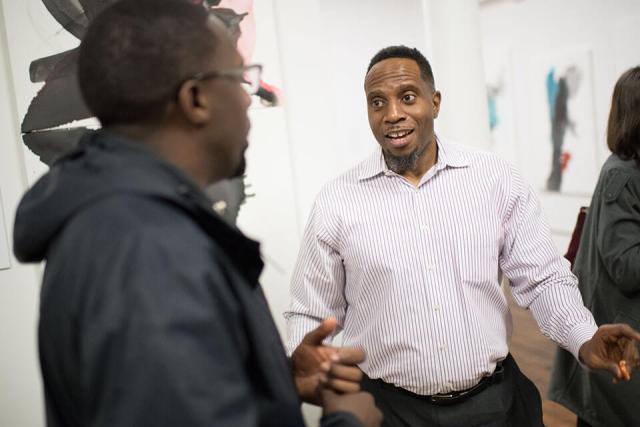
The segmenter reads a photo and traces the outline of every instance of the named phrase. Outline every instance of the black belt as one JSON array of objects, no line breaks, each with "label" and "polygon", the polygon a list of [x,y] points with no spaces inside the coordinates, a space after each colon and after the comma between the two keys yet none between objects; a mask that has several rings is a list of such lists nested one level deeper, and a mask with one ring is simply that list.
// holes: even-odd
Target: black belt
[{"label": "black belt", "polygon": [[407,390],[385,382],[379,379],[371,380],[384,388],[391,388],[399,392],[421,400],[425,400],[435,405],[449,405],[459,403],[479,393],[489,386],[501,382],[504,377],[504,370],[503,361],[498,361],[494,372],[490,375],[484,377],[474,386],[468,389],[444,394],[424,395],[417,394]]}]

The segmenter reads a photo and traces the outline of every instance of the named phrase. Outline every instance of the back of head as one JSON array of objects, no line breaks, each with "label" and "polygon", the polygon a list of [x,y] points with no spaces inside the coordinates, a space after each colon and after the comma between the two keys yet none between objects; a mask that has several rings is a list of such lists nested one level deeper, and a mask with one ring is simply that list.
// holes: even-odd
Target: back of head
[{"label": "back of head", "polygon": [[104,10],[90,25],[81,44],[78,65],[78,77],[81,91],[87,105],[103,126],[153,122],[161,119],[167,106],[173,99],[181,83],[186,79],[202,70],[211,60],[216,42],[208,25],[209,14],[205,8],[187,0],[121,0]]},{"label": "back of head", "polygon": [[370,61],[367,69],[367,73],[379,62],[387,59],[396,58],[401,58],[410,59],[416,62],[420,69],[420,74],[423,81],[431,85],[431,89],[435,89],[435,82],[431,66],[429,62],[417,48],[412,48],[402,45],[398,45],[396,46],[389,46],[382,49],[375,54]]},{"label": "back of head", "polygon": [[611,151],[624,160],[635,159],[640,162],[640,65],[628,70],[620,77],[615,86],[613,94],[612,101],[607,130],[607,143]]}]

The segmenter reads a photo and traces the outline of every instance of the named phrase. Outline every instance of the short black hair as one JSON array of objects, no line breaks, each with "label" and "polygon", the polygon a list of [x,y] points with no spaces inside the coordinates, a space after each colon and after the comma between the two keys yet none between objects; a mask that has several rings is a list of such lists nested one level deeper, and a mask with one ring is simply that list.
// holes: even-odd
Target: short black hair
[{"label": "short black hair", "polygon": [[209,14],[203,6],[187,0],[121,0],[108,7],[92,21],[81,43],[78,62],[78,80],[83,97],[89,108],[104,126],[154,121],[160,119],[166,107],[175,97],[180,84],[191,76],[203,71],[213,57],[216,41],[208,25]]},{"label": "short black hair", "polygon": [[636,66],[623,73],[616,83],[612,98],[612,102],[607,129],[607,144],[610,150],[624,160],[635,159],[640,163],[640,66]]},{"label": "short black hair", "polygon": [[377,52],[371,59],[367,69],[367,74],[375,64],[384,60],[392,58],[405,58],[413,60],[419,65],[421,77],[424,81],[429,84],[435,89],[435,83],[431,65],[424,55],[416,48],[411,48],[401,45],[400,45],[386,47]]}]

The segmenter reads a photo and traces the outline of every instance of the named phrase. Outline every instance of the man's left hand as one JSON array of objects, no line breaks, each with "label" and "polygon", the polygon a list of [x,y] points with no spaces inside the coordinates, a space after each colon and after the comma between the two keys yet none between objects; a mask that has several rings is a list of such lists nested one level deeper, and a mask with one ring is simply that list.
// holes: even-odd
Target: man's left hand
[{"label": "man's left hand", "polygon": [[625,324],[607,324],[599,327],[592,339],[583,344],[579,351],[579,356],[582,363],[594,370],[605,370],[610,372],[614,378],[614,382],[621,380],[626,380],[630,379],[632,369],[640,364],[640,358],[637,345],[640,341],[640,333],[629,326]]},{"label": "man's left hand", "polygon": [[323,340],[335,331],[337,325],[335,318],[327,318],[315,329],[307,334],[292,355],[292,365],[295,383],[300,398],[305,402],[318,405],[322,405],[321,390],[324,386],[338,393],[350,393],[359,391],[362,373],[356,364],[363,362],[365,357],[363,350],[359,348],[347,347],[340,348],[322,345]]}]

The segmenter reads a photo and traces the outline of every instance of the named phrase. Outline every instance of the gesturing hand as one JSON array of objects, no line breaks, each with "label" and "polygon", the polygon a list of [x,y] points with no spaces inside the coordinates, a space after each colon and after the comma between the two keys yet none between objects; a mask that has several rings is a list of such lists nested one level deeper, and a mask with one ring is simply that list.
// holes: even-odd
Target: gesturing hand
[{"label": "gesturing hand", "polygon": [[292,364],[295,383],[298,393],[302,400],[306,402],[321,405],[322,401],[321,388],[325,387],[333,390],[338,393],[350,393],[359,391],[362,371],[355,365],[364,361],[365,355],[362,349],[350,347],[341,348],[322,345],[323,340],[335,331],[337,324],[335,318],[327,318],[315,329],[307,334],[292,355]]},{"label": "gesturing hand", "polygon": [[640,365],[640,356],[638,353],[637,343],[640,342],[640,333],[629,326],[625,324],[607,324],[599,327],[592,339],[583,344],[579,351],[579,356],[581,361],[590,368],[596,370],[607,370],[613,375],[614,381],[630,379],[633,367]]}]

